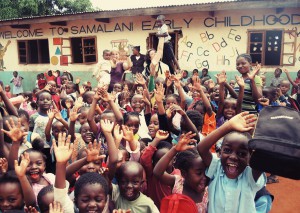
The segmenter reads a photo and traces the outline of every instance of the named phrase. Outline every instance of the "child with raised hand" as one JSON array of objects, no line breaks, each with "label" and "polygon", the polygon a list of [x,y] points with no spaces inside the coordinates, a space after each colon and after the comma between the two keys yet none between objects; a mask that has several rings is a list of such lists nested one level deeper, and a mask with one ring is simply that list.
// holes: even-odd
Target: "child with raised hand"
[{"label": "child with raised hand", "polygon": [[200,112],[202,115],[203,113],[204,120],[202,129],[202,133],[205,137],[206,136],[216,129],[216,123],[215,114],[212,109],[210,102],[204,92],[200,82],[201,82],[198,76],[196,77],[194,77],[193,84],[193,88],[200,93],[201,99],[202,97],[203,106],[202,113]]},{"label": "child with raised hand", "polygon": [[4,91],[2,86],[0,84],[0,97],[2,100],[4,104],[6,110],[9,115],[19,116],[18,115],[17,111],[16,109],[10,101],[8,97],[6,95]]},{"label": "child with raised hand", "polygon": [[[197,146],[198,151],[207,168],[206,175],[210,180],[208,189],[209,203],[213,205],[208,205],[208,212],[222,212],[226,211],[231,212],[255,212],[255,207],[254,198],[256,194],[266,183],[266,176],[259,171],[254,170],[248,166],[250,157],[248,146],[248,142],[251,137],[251,135],[245,132],[252,130],[255,125],[256,117],[248,112],[243,112],[232,118],[215,131],[210,134],[200,142]],[[220,158],[210,152],[210,147],[213,146],[221,137],[224,137],[220,153]]]},{"label": "child with raised hand", "polygon": [[[166,196],[170,195],[172,189],[162,181],[156,178],[153,174],[153,169],[158,161],[171,149],[172,145],[165,141],[168,137],[169,133],[161,130],[157,130],[155,137],[151,143],[143,150],[140,160],[141,165],[144,167],[146,173],[147,183],[147,188],[146,195],[150,197],[154,202],[157,207],[160,208],[160,204],[162,199]],[[167,172],[171,174],[176,174],[180,172],[178,170],[174,169],[173,165],[169,165],[167,169],[166,168]]]},{"label": "child with raised hand", "polygon": [[[205,165],[198,153],[195,149],[195,146],[190,144],[197,142],[192,138],[196,135],[189,132],[181,135],[178,144],[173,147],[169,152],[162,157],[156,165],[153,172],[156,177],[172,188],[172,193],[184,194],[190,197],[196,204],[199,213],[207,212],[208,196],[207,190],[206,188],[208,181],[207,177],[205,175]],[[173,162],[176,168],[180,169],[181,175],[168,174],[166,170],[169,164]]]},{"label": "child with raised hand", "polygon": [[232,117],[241,112],[242,103],[244,91],[244,87],[245,85],[244,81],[241,77],[237,76],[235,76],[237,84],[239,85],[240,89],[239,95],[238,96],[238,100],[237,100],[233,98],[225,98],[225,93],[226,73],[222,72],[216,76],[218,84],[220,85],[219,88],[219,96],[218,109],[216,117],[217,127],[218,128],[219,127],[227,121],[231,119]]},{"label": "child with raised hand", "polygon": [[297,94],[299,88],[300,80],[300,70],[298,70],[296,79],[294,80],[296,81],[293,81],[288,70],[286,69],[284,69],[284,71],[289,81],[292,85],[293,86],[292,90],[291,95]]},{"label": "child with raised hand", "polygon": [[[100,133],[100,127],[96,122],[94,119],[95,113],[95,111],[97,107],[97,102],[101,99],[109,104],[110,107],[112,111],[108,114],[105,113],[101,114],[101,119],[108,119],[112,122],[115,122],[121,124],[123,123],[123,118],[122,114],[119,109],[119,108],[108,93],[104,87],[101,88],[97,88],[96,94],[94,96],[93,101],[88,112],[87,119],[88,123],[91,128],[91,130],[94,134],[94,135],[98,137]],[[103,112],[108,111],[107,109]]]},{"label": "child with raised hand", "polygon": [[26,171],[28,166],[30,163],[30,161],[29,154],[25,152],[25,153],[21,155],[21,161],[19,166],[17,159],[14,163],[15,171],[15,172],[20,182],[21,188],[22,188],[22,192],[26,206],[32,206],[32,207],[36,206],[36,198],[32,187],[26,175]]},{"label": "child with raised hand", "polygon": [[[262,97],[262,81],[260,77],[256,74],[260,71],[261,66],[259,64],[255,67],[253,71],[251,71],[252,57],[248,54],[242,54],[237,57],[236,62],[236,68],[239,72],[245,83],[244,90],[244,95],[242,105],[242,111],[247,111],[251,113],[252,114],[257,114],[256,105],[257,102],[258,104],[258,99]],[[238,88],[236,84],[235,88],[235,92],[239,93],[239,86]]]},{"label": "child with raised hand", "polygon": [[71,142],[71,138],[70,134],[66,139],[66,133],[59,133],[58,138],[57,145],[55,139],[53,139],[53,147],[55,155],[56,161],[56,171],[58,171],[56,174],[55,178],[54,189],[54,202],[60,202],[62,208],[65,213],[73,213],[74,211],[74,207],[73,203],[69,197],[68,194],[69,184],[66,180],[66,168],[68,161],[70,158],[72,154],[73,150],[73,145]]},{"label": "child with raised hand", "polygon": [[[44,187],[53,184],[55,176],[51,173],[45,173],[46,165],[46,157],[40,149],[39,144],[33,144],[33,149],[28,149],[24,152],[29,153],[30,162],[28,166],[26,171],[26,175],[29,176],[30,182],[31,180],[33,191],[34,189],[35,196],[37,196],[40,190]],[[20,144],[23,140],[23,138],[27,133],[23,132],[20,128],[21,124],[19,119],[17,127],[16,127],[12,118],[10,124],[7,120],[9,131],[1,130],[10,137],[13,143],[12,144],[9,155],[8,162],[11,169],[15,167],[14,161],[18,159],[18,152]]]}]

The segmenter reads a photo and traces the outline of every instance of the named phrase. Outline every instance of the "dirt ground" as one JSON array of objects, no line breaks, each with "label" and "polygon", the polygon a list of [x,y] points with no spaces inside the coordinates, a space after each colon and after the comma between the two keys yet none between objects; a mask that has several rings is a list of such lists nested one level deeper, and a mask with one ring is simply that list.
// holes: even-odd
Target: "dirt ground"
[{"label": "dirt ground", "polygon": [[294,180],[288,179],[281,177],[279,177],[279,183],[269,184],[267,184],[267,188],[275,197],[275,199],[273,203],[271,213],[299,213],[300,211],[300,180]]}]

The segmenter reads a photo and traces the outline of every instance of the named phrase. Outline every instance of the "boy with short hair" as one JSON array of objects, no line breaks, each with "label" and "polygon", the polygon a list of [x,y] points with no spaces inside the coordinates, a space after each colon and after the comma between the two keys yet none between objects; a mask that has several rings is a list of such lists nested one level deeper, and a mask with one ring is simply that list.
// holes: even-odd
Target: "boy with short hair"
[{"label": "boy with short hair", "polygon": [[280,83],[283,79],[284,78],[280,77],[282,73],[282,70],[280,68],[276,68],[274,74],[275,77],[271,80],[271,84],[270,86],[277,87],[281,84]]},{"label": "boy with short hair", "polygon": [[162,61],[169,66],[171,74],[174,74],[175,72],[175,64],[177,68],[179,71],[180,69],[180,68],[177,60],[175,56],[173,51],[173,47],[171,41],[171,37],[168,32],[168,27],[165,23],[165,16],[163,15],[159,15],[157,18],[158,31],[157,36],[158,37],[164,37],[164,45],[163,56]]}]

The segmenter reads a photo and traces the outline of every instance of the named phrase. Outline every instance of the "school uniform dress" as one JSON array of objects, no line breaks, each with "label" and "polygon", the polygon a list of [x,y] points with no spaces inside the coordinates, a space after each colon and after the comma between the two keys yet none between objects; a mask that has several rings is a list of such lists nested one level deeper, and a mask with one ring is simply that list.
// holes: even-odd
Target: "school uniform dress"
[{"label": "school uniform dress", "polygon": [[142,73],[144,69],[145,57],[145,55],[140,54],[140,56],[132,55],[131,54],[131,58],[130,56],[133,65],[131,69],[131,70],[133,74]]}]

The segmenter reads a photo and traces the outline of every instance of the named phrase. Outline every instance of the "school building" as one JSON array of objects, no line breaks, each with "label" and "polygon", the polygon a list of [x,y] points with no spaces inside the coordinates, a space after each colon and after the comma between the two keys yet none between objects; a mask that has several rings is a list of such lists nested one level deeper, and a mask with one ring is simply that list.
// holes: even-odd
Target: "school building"
[{"label": "school building", "polygon": [[235,67],[235,61],[238,54],[245,53],[251,54],[254,63],[262,63],[262,70],[267,72],[267,77],[271,77],[276,67],[289,69],[292,73],[292,78],[296,76],[295,72],[300,69],[300,2],[296,0],[271,0],[267,1],[251,0],[223,0],[213,1],[202,3],[169,6],[115,10],[101,10],[93,12],[78,13],[36,17],[28,17],[9,20],[0,20],[0,78],[6,85],[12,77],[12,71],[18,71],[20,75],[24,77],[24,90],[32,90],[37,74],[49,70],[68,70],[85,81],[96,82],[92,77],[92,70],[102,56],[102,50],[107,49],[119,49],[122,57],[133,46],[140,46],[143,54],[150,48],[157,46],[156,29],[156,16],[162,14],[166,15],[166,23],[169,27],[175,54],[182,68],[190,71],[197,67],[200,71],[205,67],[209,69],[211,76],[222,70],[228,71],[229,78],[237,74]]}]

